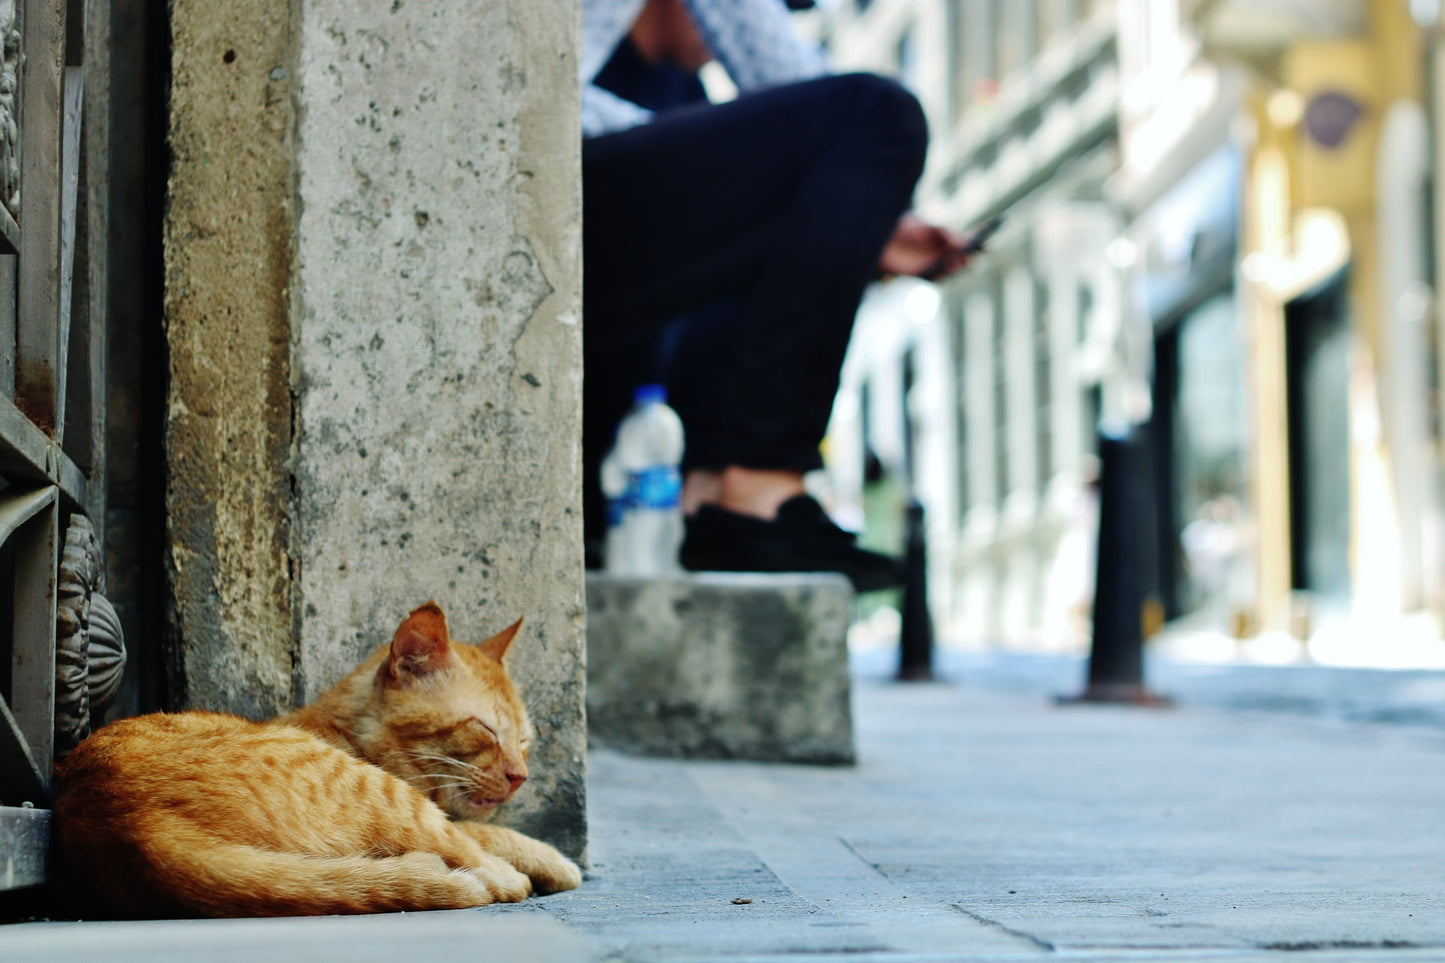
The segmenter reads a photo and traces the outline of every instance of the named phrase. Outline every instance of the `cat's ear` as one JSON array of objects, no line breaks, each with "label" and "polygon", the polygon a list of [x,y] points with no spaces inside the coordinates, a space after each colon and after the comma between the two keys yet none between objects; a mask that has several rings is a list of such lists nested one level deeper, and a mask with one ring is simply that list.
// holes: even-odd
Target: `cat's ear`
[{"label": "cat's ear", "polygon": [[516,622],[493,637],[477,645],[482,652],[497,662],[501,662],[507,649],[523,625],[524,618],[519,618]]},{"label": "cat's ear", "polygon": [[418,678],[432,674],[451,662],[451,643],[444,613],[434,601],[429,602],[411,612],[398,628],[391,645],[389,666],[391,674],[396,679]]}]

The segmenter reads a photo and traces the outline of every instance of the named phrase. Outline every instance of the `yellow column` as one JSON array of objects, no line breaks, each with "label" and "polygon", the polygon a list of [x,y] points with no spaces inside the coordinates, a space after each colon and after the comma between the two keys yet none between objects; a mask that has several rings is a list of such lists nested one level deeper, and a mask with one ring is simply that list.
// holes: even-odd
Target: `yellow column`
[{"label": "yellow column", "polygon": [[1258,630],[1286,630],[1289,623],[1291,583],[1289,477],[1284,307],[1269,283],[1276,268],[1287,256],[1290,231],[1290,191],[1289,156],[1260,104],[1255,106],[1260,136],[1248,160],[1242,223],[1243,249],[1241,299],[1244,311],[1252,410],[1251,477],[1257,581],[1256,617]]}]

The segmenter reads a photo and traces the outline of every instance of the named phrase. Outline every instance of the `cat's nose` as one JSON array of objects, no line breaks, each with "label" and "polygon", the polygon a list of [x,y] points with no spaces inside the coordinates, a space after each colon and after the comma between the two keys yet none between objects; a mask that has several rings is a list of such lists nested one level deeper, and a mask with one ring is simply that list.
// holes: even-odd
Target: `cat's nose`
[{"label": "cat's nose", "polygon": [[508,771],[506,774],[512,792],[515,793],[527,779],[528,775],[524,772],[520,773]]}]

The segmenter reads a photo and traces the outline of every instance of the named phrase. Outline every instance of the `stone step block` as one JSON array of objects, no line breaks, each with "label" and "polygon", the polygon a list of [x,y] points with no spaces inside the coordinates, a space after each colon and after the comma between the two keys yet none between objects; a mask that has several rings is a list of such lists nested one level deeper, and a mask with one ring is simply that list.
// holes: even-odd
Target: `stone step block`
[{"label": "stone step block", "polygon": [[664,578],[639,578],[587,573],[588,734],[600,743],[627,751],[664,756],[839,764],[854,761],[846,637],[854,596],[846,577],[830,574],[686,573]]}]

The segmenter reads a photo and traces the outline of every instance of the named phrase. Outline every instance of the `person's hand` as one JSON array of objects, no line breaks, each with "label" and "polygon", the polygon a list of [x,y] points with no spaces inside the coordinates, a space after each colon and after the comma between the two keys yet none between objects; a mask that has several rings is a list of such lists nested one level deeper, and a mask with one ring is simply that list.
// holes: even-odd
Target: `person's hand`
[{"label": "person's hand", "polygon": [[966,248],[966,239],[960,235],[929,223],[910,211],[901,217],[895,230],[880,256],[879,269],[884,275],[909,275],[931,280],[941,280],[965,266],[973,255]]}]

